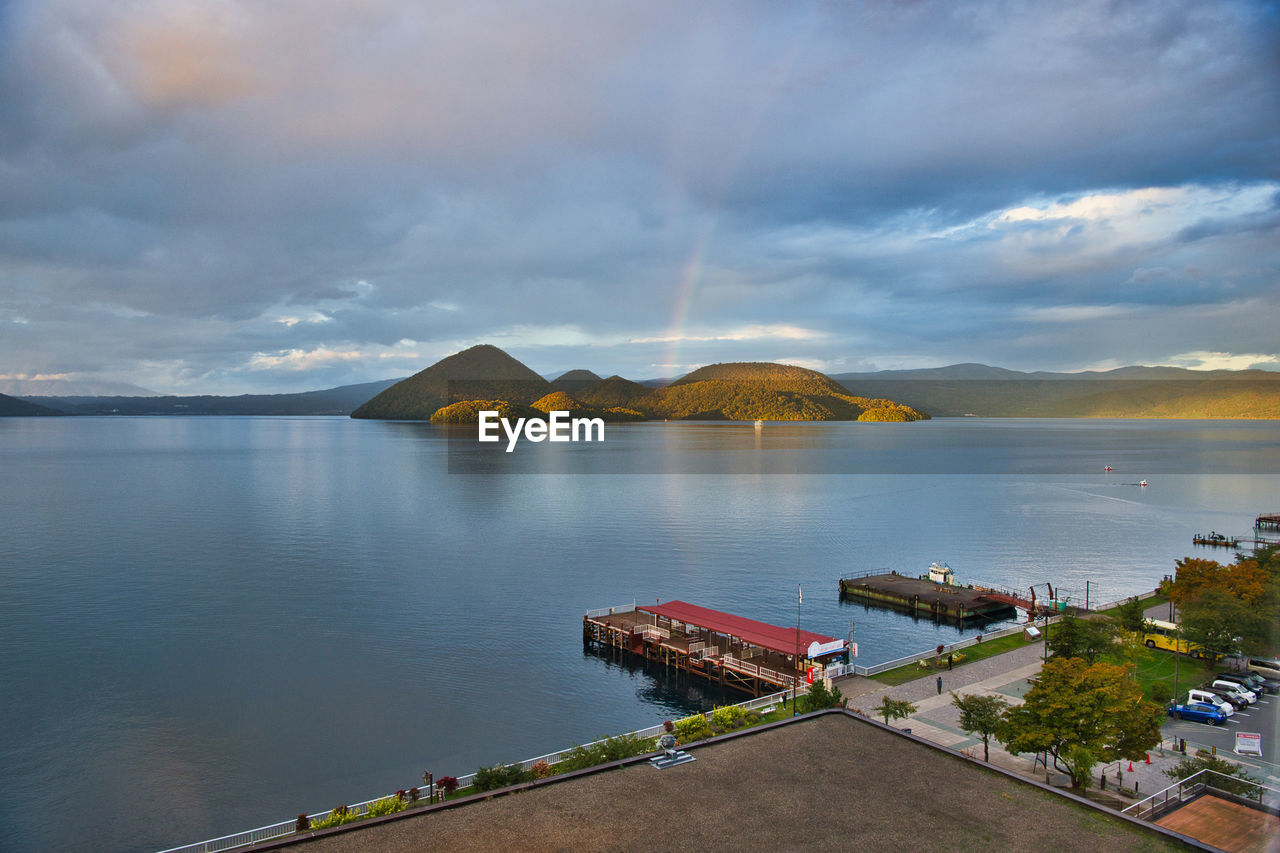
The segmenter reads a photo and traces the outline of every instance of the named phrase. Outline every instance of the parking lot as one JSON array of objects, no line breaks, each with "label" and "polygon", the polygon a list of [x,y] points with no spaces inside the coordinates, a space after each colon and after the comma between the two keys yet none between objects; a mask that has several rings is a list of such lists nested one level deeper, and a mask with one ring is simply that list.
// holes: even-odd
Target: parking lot
[{"label": "parking lot", "polygon": [[[1185,739],[1189,755],[1197,747],[1216,748],[1218,755],[1253,766],[1249,773],[1268,785],[1280,788],[1280,754],[1277,750],[1280,739],[1280,694],[1263,694],[1255,704],[1239,710],[1222,725],[1215,726],[1170,717],[1162,728],[1165,737]],[[1240,731],[1258,733],[1262,736],[1262,761],[1252,756],[1236,756],[1233,751],[1235,746],[1235,734]]]}]

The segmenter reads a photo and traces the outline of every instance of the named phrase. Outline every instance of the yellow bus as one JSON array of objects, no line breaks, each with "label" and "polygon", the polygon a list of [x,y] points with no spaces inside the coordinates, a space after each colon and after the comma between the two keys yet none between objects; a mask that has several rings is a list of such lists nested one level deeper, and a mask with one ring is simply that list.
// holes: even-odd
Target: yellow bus
[{"label": "yellow bus", "polygon": [[1175,623],[1158,620],[1147,620],[1144,627],[1143,642],[1147,647],[1179,652],[1198,659],[1204,656],[1204,652],[1198,647],[1179,636],[1179,626]]}]

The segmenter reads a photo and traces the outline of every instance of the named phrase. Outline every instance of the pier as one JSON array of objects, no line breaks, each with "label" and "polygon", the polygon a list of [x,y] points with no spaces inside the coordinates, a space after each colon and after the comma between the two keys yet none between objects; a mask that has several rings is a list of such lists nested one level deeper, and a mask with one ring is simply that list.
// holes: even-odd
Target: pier
[{"label": "pier", "polygon": [[1013,616],[1016,607],[1032,613],[1038,609],[1034,594],[1027,596],[1003,588],[974,585],[964,586],[905,576],[894,572],[880,572],[843,577],[839,583],[841,595],[869,603],[906,611],[914,615],[959,622],[975,619],[995,620]]},{"label": "pier", "polygon": [[621,650],[756,696],[782,689],[796,688],[801,681],[809,681],[847,652],[847,641],[792,627],[778,626],[679,601],[671,601],[664,604],[634,605],[588,611],[583,617],[583,641]]},{"label": "pier", "polygon": [[1258,515],[1255,522],[1255,529],[1267,529],[1280,531],[1280,513],[1268,513]]}]

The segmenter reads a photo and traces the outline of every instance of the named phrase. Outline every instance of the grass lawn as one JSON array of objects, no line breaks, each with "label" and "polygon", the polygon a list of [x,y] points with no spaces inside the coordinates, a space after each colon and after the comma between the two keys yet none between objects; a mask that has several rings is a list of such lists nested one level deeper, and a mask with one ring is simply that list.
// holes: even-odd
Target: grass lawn
[{"label": "grass lawn", "polygon": [[1137,662],[1137,678],[1145,696],[1150,697],[1152,686],[1159,681],[1167,684],[1172,695],[1176,677],[1178,698],[1185,699],[1185,694],[1188,689],[1204,683],[1215,671],[1214,665],[1207,661],[1196,660],[1184,655],[1175,655],[1174,652],[1142,647]]},{"label": "grass lawn", "polygon": [[[1028,644],[1021,633],[982,642],[961,650],[965,656],[964,663],[980,660],[1010,651]],[[923,677],[930,676],[937,673],[932,667],[928,669],[922,668],[915,664],[908,664],[870,677],[887,685],[894,686]]]}]

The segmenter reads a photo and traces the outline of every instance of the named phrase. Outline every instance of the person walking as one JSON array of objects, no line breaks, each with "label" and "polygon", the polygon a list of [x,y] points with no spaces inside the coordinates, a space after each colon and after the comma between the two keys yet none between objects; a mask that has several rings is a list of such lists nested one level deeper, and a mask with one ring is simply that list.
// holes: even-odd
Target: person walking
[{"label": "person walking", "polygon": [[948,671],[952,670],[953,664],[953,654],[949,652],[948,657]]},{"label": "person walking", "polygon": [[937,695],[940,695],[942,691],[942,687],[943,681],[941,676],[939,675],[936,680]]}]

